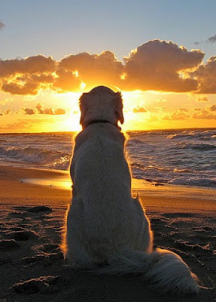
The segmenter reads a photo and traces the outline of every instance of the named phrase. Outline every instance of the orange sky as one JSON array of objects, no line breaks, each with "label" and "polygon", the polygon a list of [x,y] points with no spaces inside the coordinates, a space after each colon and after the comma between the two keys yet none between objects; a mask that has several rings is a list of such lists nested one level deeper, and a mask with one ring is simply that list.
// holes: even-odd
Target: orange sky
[{"label": "orange sky", "polygon": [[71,131],[79,129],[79,115],[78,100],[83,91],[88,91],[98,85],[108,86],[112,89],[122,91],[124,103],[125,125],[122,127],[126,130],[135,130],[202,127],[216,127],[216,56],[204,61],[204,53],[200,50],[189,50],[172,42],[153,40],[143,44],[135,49],[122,61],[118,60],[113,52],[107,50],[99,54],[80,53],[75,55],[70,55],[59,61],[42,55],[31,56],[23,59],[0,60],[0,132],[35,132],[58,131]]}]

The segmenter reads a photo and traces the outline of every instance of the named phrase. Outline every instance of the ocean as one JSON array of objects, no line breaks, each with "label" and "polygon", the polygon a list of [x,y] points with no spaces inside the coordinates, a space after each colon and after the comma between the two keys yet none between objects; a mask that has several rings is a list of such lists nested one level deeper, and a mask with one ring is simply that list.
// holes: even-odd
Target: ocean
[{"label": "ocean", "polygon": [[[128,138],[126,146],[126,151],[130,161],[131,169],[133,178],[138,179],[142,179],[155,185],[159,185],[170,184],[193,187],[202,187],[216,189],[216,129],[189,129],[185,130],[163,130],[127,132]],[[69,166],[72,153],[74,133],[42,133],[40,134],[0,134],[0,165],[6,165],[24,167],[29,167],[41,169],[67,170]]]}]

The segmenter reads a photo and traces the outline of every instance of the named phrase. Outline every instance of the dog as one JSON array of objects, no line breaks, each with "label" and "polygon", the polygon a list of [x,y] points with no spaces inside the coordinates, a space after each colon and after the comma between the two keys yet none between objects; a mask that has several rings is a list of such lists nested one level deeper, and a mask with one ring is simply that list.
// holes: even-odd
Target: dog
[{"label": "dog", "polygon": [[120,92],[115,92],[105,86],[98,86],[87,93],[83,93],[80,100],[81,119],[82,131],[76,136],[72,159],[70,167],[70,173],[73,185],[72,190],[72,203],[67,211],[66,220],[65,249],[65,259],[71,267],[79,269],[89,269],[97,273],[114,274],[128,274],[133,273],[141,275],[144,282],[149,281],[153,286],[161,291],[169,291],[184,294],[197,294],[199,289],[197,276],[192,273],[186,263],[176,254],[170,251],[161,249],[153,250],[153,235],[148,218],[138,196],[134,199],[131,194],[131,174],[129,165],[127,161],[124,149],[126,139],[117,123],[124,123],[122,97]]}]

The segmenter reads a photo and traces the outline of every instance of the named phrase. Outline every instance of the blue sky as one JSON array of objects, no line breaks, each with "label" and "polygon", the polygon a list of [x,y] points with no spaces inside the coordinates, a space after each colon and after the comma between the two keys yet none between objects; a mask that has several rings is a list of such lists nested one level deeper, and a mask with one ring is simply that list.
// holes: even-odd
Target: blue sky
[{"label": "blue sky", "polygon": [[[189,49],[200,48],[206,53],[205,60],[216,53],[216,43],[206,43],[207,39],[216,34],[216,0],[183,0],[179,1],[167,0],[154,0],[148,1],[138,0],[132,1],[124,0],[93,0],[89,1],[77,0],[60,0],[2,0],[0,4],[0,21],[5,25],[0,32],[1,47],[0,56],[3,60],[19,57],[26,57],[39,54],[51,56],[58,60],[71,53],[75,54],[82,52],[99,53],[104,50],[109,50],[115,53],[120,60],[129,54],[131,50],[148,41],[155,39],[170,40]],[[201,43],[195,46],[194,42]]]},{"label": "blue sky", "polygon": [[124,99],[125,129],[143,129],[205,127],[216,127],[216,0],[102,0],[0,0],[0,132],[61,131],[78,129],[79,121],[79,113],[78,100],[82,92],[87,91],[97,85],[105,85],[122,91]]}]

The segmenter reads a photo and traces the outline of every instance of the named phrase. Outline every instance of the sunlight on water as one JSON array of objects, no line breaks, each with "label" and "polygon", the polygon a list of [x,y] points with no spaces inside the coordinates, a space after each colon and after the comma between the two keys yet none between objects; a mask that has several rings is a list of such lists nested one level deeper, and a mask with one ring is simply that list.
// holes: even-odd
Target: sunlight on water
[{"label": "sunlight on water", "polygon": [[[34,178],[22,179],[23,182],[32,184],[39,185],[47,186],[60,189],[71,190],[71,186],[72,184],[70,178],[69,178],[65,176],[65,177],[42,179]],[[133,177],[132,182],[132,188],[138,190],[144,190],[146,187],[146,183],[144,180],[140,179],[134,179]]]},{"label": "sunlight on water", "polygon": [[[216,195],[214,190],[202,188],[194,188],[182,186],[168,185],[158,185],[157,183],[153,183],[146,181],[142,179],[138,179],[132,178],[132,193],[133,197],[136,197],[136,194],[142,195],[147,197],[150,196],[156,196],[161,195],[166,196],[170,198],[177,197],[191,198],[192,197],[199,199],[204,199],[206,200],[211,199],[215,200]],[[45,179],[33,178],[24,179],[20,180],[24,183],[27,183],[37,185],[50,187],[55,189],[70,190],[72,185],[70,177],[65,175],[65,176],[50,178]]]},{"label": "sunlight on water", "polygon": [[71,190],[71,180],[68,178],[64,177],[61,177],[57,178],[53,178],[43,179],[39,179],[33,178],[25,179],[21,180],[25,183],[29,183],[31,184],[47,186],[59,189],[70,190]]}]

